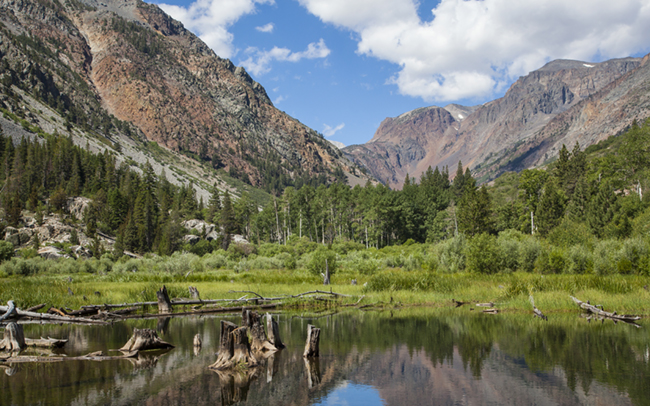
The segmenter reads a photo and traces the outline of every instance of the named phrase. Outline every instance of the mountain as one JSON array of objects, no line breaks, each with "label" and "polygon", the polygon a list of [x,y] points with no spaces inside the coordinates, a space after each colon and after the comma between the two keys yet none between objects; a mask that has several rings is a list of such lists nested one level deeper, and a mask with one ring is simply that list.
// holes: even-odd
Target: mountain
[{"label": "mountain", "polygon": [[566,60],[556,60],[516,81],[503,97],[480,106],[468,107],[456,105],[420,108],[383,121],[371,140],[365,144],[349,146],[343,150],[348,157],[366,168],[381,181],[400,188],[407,174],[417,177],[430,166],[450,166],[453,170],[460,159],[464,166],[469,166],[476,177],[484,181],[492,179],[506,171],[517,171],[542,165],[555,157],[564,143],[570,148],[578,141],[583,148],[622,131],[636,119],[641,121],[649,116],[650,65],[645,58],[627,58],[595,63]]},{"label": "mountain", "polygon": [[162,158],[171,154],[177,160],[192,157],[198,170],[192,177],[208,186],[214,182],[214,169],[223,169],[232,177],[276,193],[288,185],[312,181],[327,182],[345,176],[355,178],[353,172],[365,179],[342,154],[314,131],[274,107],[263,87],[252,79],[243,68],[217,56],[206,44],[154,5],[137,0],[38,0],[0,0],[0,48],[1,70],[0,107],[5,114],[2,125],[6,132],[19,132],[7,117],[14,117],[13,124],[26,120],[23,129],[70,135],[79,144],[102,150],[110,147],[117,153],[128,153],[124,160],[162,159],[158,169],[169,163]]}]

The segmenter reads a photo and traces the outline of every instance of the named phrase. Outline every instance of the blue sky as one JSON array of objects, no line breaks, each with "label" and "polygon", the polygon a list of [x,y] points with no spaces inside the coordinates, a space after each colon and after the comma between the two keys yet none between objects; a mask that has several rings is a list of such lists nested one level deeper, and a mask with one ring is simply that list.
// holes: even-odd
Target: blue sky
[{"label": "blue sky", "polygon": [[650,49],[650,3],[646,0],[543,0],[531,1],[509,0],[260,0],[166,0],[157,4],[204,40],[219,56],[231,59],[236,65],[245,67],[252,77],[264,86],[275,106],[334,141],[347,145],[363,143],[370,139],[382,120],[419,107],[452,103],[475,105],[500,97],[515,80],[551,60],[562,58],[597,62],[611,58],[646,54]]}]

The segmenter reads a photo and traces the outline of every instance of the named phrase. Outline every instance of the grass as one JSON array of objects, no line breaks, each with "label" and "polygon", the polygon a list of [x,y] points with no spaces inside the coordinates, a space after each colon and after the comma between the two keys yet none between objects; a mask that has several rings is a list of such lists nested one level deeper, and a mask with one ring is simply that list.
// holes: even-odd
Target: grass
[{"label": "grass", "polygon": [[[577,310],[577,306],[570,300],[570,295],[595,304],[602,304],[606,310],[650,316],[650,292],[644,288],[650,278],[637,276],[543,275],[519,273],[490,275],[480,275],[467,273],[441,274],[422,272],[385,271],[369,276],[349,272],[340,272],[332,276],[331,290],[356,297],[343,299],[341,303],[355,303],[361,295],[365,295],[361,304],[374,304],[387,307],[400,306],[427,306],[446,307],[452,305],[451,299],[469,302],[495,302],[500,310],[515,313],[532,311],[528,295],[533,294],[536,306],[547,314]],[[223,270],[192,273],[188,275],[141,272],[109,272],[102,275],[85,273],[27,276],[15,276],[0,278],[0,302],[14,300],[21,309],[42,303],[52,306],[76,309],[84,305],[93,304],[156,301],[155,293],[162,285],[166,285],[171,298],[189,298],[188,286],[196,286],[203,299],[235,299],[246,295],[235,291],[253,291],[265,297],[292,295],[314,290],[330,290],[323,286],[320,278],[305,271],[269,270],[255,270],[240,272]],[[304,301],[285,301],[295,306],[310,306]],[[350,285],[351,279],[357,279],[359,285]],[[69,295],[68,288],[72,289],[73,295]]]}]

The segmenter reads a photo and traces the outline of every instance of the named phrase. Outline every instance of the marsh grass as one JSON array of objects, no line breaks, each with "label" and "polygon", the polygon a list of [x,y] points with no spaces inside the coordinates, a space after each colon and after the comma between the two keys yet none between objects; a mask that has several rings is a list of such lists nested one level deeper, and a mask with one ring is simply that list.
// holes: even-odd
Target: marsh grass
[{"label": "marsh grass", "polygon": [[[603,305],[606,309],[619,312],[650,315],[650,292],[643,287],[649,283],[649,278],[640,276],[556,275],[544,275],[517,273],[488,275],[467,273],[438,273],[423,271],[408,272],[397,269],[391,269],[367,275],[343,268],[332,277],[332,287],[323,287],[321,278],[303,270],[253,270],[238,273],[233,270],[203,271],[187,275],[146,272],[110,272],[103,275],[84,273],[69,275],[16,276],[4,278],[0,281],[0,303],[13,299],[21,309],[45,302],[48,306],[76,308],[90,304],[143,302],[156,300],[156,292],[162,285],[166,286],[171,298],[189,298],[188,286],[196,286],[204,299],[236,299],[249,294],[237,291],[253,291],[265,297],[291,295],[314,290],[327,290],[355,296],[341,300],[341,304],[356,302],[361,295],[366,295],[360,304],[373,304],[380,307],[393,307],[418,305],[442,307],[452,306],[451,299],[474,302],[496,302],[498,308],[507,312],[528,312],[533,309],[528,299],[532,293],[536,306],[546,313],[578,310],[568,295]],[[291,307],[303,308],[314,305],[313,301],[288,299],[283,302]],[[359,285],[350,285],[351,279],[357,279]],[[319,302],[316,306],[328,306]],[[69,296],[68,287],[74,294]]]}]

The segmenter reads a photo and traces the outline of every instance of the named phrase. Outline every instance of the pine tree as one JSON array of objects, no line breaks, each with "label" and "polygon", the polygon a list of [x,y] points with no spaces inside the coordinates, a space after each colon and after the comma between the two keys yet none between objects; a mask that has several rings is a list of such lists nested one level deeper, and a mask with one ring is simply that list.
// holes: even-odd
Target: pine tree
[{"label": "pine tree", "polygon": [[565,204],[565,198],[559,189],[555,179],[551,178],[547,182],[544,188],[544,191],[541,197],[535,213],[535,225],[537,229],[542,236],[546,236],[549,232],[559,224],[564,214]]}]

